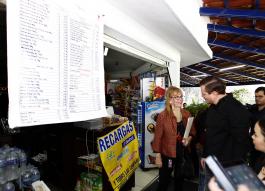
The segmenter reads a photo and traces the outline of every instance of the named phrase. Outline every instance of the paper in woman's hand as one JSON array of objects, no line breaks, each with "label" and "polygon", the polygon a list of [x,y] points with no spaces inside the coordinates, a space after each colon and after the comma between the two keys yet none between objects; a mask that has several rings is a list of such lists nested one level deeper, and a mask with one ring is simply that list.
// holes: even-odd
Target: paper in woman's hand
[{"label": "paper in woman's hand", "polygon": [[184,134],[183,138],[188,138],[189,136],[189,135],[192,125],[194,118],[195,117],[189,117],[187,123]]}]

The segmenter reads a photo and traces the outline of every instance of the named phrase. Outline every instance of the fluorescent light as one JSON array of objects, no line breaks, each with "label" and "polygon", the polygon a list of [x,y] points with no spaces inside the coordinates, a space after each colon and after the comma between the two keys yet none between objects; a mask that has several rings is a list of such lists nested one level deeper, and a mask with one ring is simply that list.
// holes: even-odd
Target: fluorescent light
[{"label": "fluorescent light", "polygon": [[105,47],[104,50],[104,56],[107,56],[108,52],[108,47]]},{"label": "fluorescent light", "polygon": [[239,68],[245,67],[245,65],[236,65],[238,66],[234,66],[225,68],[219,69],[220,73],[222,71],[225,71]]},{"label": "fluorescent light", "polygon": [[113,83],[115,83],[119,81],[120,80],[111,80],[108,82]]},{"label": "fluorescent light", "polygon": [[166,61],[163,60],[155,57],[151,55],[133,47],[118,40],[111,37],[107,35],[104,35],[104,42],[109,45],[110,48],[118,49],[122,50],[126,53],[132,54],[140,59],[144,60],[148,62],[153,63],[160,66],[165,67],[167,66]]},{"label": "fluorescent light", "polygon": [[195,75],[190,77],[196,78],[203,77],[207,77],[209,75],[205,74],[200,74],[202,75]]}]

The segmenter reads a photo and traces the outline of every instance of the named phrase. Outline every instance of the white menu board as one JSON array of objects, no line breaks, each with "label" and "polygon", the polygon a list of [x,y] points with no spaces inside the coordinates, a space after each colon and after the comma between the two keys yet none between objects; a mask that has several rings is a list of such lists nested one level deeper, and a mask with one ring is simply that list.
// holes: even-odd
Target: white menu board
[{"label": "white menu board", "polygon": [[[9,112],[8,114],[9,124],[11,128],[44,124],[80,121],[102,117],[107,115],[105,107],[104,82],[103,41],[103,26],[102,19],[96,15],[88,15],[74,6],[61,5],[52,0],[7,0],[7,39],[8,61]],[[63,1],[65,5],[67,1]]]}]

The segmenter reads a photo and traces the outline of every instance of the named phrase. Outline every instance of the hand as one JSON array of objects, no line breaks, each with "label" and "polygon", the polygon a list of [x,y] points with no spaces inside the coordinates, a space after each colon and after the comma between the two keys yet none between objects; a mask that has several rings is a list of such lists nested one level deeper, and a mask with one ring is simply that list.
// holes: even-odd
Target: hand
[{"label": "hand", "polygon": [[239,185],[237,191],[250,191],[248,187],[245,185]]},{"label": "hand", "polygon": [[210,191],[224,191],[218,186],[217,182],[216,182],[214,177],[212,177],[208,183],[208,187]]},{"label": "hand", "polygon": [[[220,188],[215,180],[214,176],[213,178],[211,178],[208,184],[209,190],[212,191],[225,191]],[[243,185],[239,185],[237,191],[250,191],[247,186]]]},{"label": "hand", "polygon": [[201,158],[200,163],[202,168],[205,169],[205,158]]},{"label": "hand", "polygon": [[192,137],[190,135],[188,138],[184,138],[182,139],[182,143],[185,147],[189,145],[191,141]]},{"label": "hand", "polygon": [[258,176],[259,179],[262,180],[265,178],[265,167],[262,167],[262,168],[259,173]]},{"label": "hand", "polygon": [[157,152],[155,160],[155,164],[160,168],[162,167],[162,160],[161,155],[162,154],[158,153]]}]

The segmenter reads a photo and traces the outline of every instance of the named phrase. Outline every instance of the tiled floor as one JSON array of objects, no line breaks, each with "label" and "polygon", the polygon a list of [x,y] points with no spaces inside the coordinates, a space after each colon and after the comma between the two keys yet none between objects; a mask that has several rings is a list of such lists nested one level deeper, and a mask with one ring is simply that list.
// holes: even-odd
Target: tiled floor
[{"label": "tiled floor", "polygon": [[149,169],[144,171],[140,168],[138,168],[135,173],[135,187],[131,190],[134,191],[140,191],[155,179],[158,175],[158,170],[157,168]]},{"label": "tiled floor", "polygon": [[[139,167],[136,171],[135,174],[135,187],[130,191],[135,191],[150,190],[150,187],[147,186],[149,186],[155,181],[157,181],[158,175],[158,168],[149,169],[144,171]],[[189,191],[194,191],[198,190],[198,179],[194,178],[195,179],[185,179],[184,182],[183,189]],[[171,181],[171,186],[169,186],[169,190],[174,190],[174,187],[172,182]],[[151,190],[153,188],[152,186]]]}]

